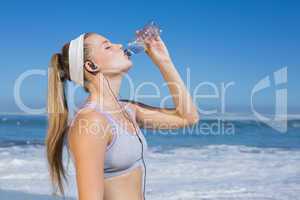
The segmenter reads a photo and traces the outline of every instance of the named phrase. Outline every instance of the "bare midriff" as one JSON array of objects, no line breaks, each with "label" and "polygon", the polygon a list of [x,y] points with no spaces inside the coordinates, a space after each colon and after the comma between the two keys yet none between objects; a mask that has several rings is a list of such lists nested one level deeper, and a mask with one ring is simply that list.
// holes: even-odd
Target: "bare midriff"
[{"label": "bare midriff", "polygon": [[132,170],[121,175],[104,179],[104,200],[143,200],[142,187],[142,174],[143,176],[142,168],[140,165]]}]

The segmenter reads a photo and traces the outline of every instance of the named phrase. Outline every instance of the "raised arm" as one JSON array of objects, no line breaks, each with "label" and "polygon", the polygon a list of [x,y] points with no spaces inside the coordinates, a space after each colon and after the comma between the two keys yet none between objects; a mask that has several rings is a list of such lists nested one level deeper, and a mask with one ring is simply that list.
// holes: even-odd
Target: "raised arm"
[{"label": "raised arm", "polygon": [[106,147],[108,140],[108,134],[100,129],[94,126],[102,124],[103,126],[106,122],[104,118],[99,118],[99,114],[93,111],[85,114],[79,114],[76,119],[69,133],[69,139],[70,149],[73,155],[75,162],[76,172],[76,176],[79,200],[103,200],[104,196],[104,159]]},{"label": "raised arm", "polygon": [[193,103],[192,98],[184,83],[174,65],[170,57],[167,48],[159,36],[157,39],[147,40],[146,43],[147,48],[146,52],[152,60],[154,64],[158,67],[165,81],[167,82],[169,90],[176,108],[163,108],[150,106],[140,102],[130,101],[132,105],[136,112],[136,119],[141,127],[149,128],[170,129],[177,128],[197,123],[199,119],[199,115],[197,110],[197,106]]}]

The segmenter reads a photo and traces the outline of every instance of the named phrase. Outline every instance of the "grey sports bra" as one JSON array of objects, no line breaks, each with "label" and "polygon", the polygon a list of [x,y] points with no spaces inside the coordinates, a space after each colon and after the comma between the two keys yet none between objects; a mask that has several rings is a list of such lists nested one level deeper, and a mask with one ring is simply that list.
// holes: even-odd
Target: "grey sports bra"
[{"label": "grey sports bra", "polygon": [[[100,109],[98,105],[94,102],[90,102],[84,104],[81,108],[76,114],[69,126],[72,126],[77,114],[84,108],[88,107],[94,109],[98,112],[104,115],[108,120],[112,127],[113,138],[110,144],[106,148],[105,158],[104,163],[104,178],[108,178],[120,175],[132,170],[137,167],[142,166],[143,173],[145,173],[145,169],[143,164],[142,155],[142,145],[135,133],[130,133],[122,127],[120,123],[113,119],[113,117],[108,113]],[[143,145],[143,157],[145,158],[147,154],[148,146],[147,142],[139,127],[137,126],[138,135],[142,141]],[[132,118],[134,114],[130,108],[125,107],[130,114]],[[144,180],[144,174],[143,177]],[[143,187],[144,190],[144,184]]]}]

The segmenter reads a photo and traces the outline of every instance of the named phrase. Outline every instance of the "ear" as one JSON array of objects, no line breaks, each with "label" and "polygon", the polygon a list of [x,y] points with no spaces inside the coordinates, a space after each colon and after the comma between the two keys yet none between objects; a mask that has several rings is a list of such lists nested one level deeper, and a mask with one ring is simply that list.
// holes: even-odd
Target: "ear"
[{"label": "ear", "polygon": [[84,63],[84,65],[85,69],[90,72],[93,73],[100,71],[100,70],[99,66],[93,63],[92,61],[88,60]]}]

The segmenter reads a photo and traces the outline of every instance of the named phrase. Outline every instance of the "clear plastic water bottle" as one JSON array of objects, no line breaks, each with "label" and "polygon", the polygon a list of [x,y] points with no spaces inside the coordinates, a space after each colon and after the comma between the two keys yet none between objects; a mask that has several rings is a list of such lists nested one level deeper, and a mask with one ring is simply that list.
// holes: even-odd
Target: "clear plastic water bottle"
[{"label": "clear plastic water bottle", "polygon": [[135,40],[132,41],[128,43],[126,49],[125,47],[124,52],[129,56],[133,56],[131,55],[137,54],[144,51],[145,49],[145,45],[144,40],[148,38],[154,38],[158,36],[159,36],[162,31],[158,25],[152,21],[148,22],[143,28],[136,31],[135,36]]}]

